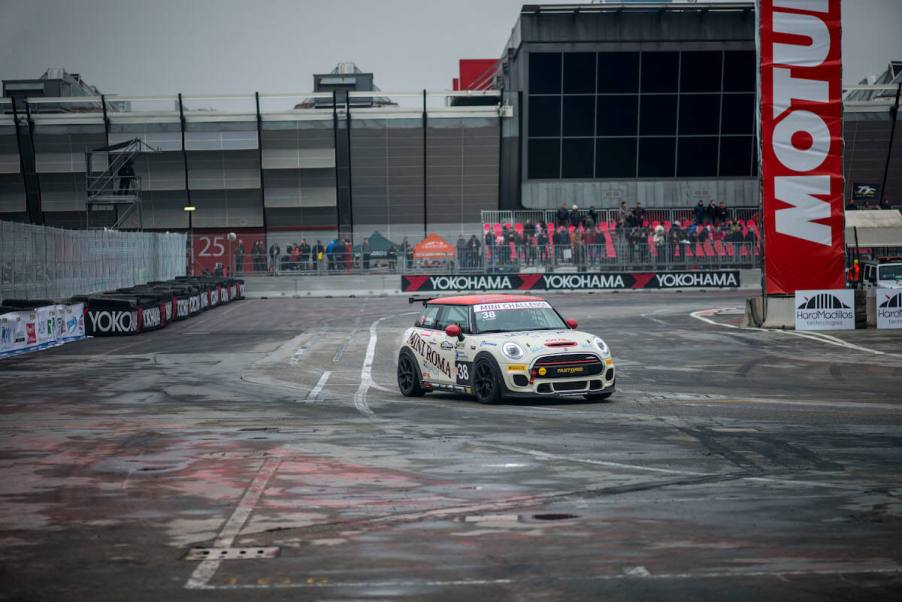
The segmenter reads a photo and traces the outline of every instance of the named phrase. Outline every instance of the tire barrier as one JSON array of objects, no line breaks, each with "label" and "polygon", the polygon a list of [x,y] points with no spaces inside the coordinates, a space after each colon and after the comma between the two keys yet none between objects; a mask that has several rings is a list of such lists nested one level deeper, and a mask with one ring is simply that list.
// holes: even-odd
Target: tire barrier
[{"label": "tire barrier", "polygon": [[171,322],[185,320],[214,307],[245,298],[245,282],[239,279],[212,277],[179,277],[174,280],[149,282],[145,284],[88,295],[78,295],[65,300],[39,299],[6,299],[0,307],[0,357],[41,349],[92,336],[132,336],[164,328]]}]

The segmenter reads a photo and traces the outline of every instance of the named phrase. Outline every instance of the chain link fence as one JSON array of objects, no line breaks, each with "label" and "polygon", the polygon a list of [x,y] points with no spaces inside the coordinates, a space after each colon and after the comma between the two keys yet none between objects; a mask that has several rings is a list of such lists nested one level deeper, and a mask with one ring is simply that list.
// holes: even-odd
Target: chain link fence
[{"label": "chain link fence", "polygon": [[61,298],[131,286],[149,281],[170,279],[186,273],[186,234],[168,233],[68,230],[0,221],[0,299],[13,298],[39,299],[44,298]]}]

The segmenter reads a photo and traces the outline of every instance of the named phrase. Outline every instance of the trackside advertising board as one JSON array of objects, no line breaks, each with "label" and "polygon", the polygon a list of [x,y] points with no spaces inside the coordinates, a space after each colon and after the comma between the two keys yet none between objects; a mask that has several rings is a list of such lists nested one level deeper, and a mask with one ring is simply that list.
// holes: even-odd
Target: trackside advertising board
[{"label": "trackside advertising board", "polygon": [[739,270],[726,271],[634,273],[581,273],[521,274],[411,275],[401,275],[401,290],[405,292],[501,291],[550,290],[607,290],[652,289],[715,288],[738,288],[740,284]]},{"label": "trackside advertising board", "polygon": [[816,290],[796,291],[795,296],[795,330],[855,330],[854,290],[848,289]]},{"label": "trackside advertising board", "polygon": [[902,288],[880,288],[876,290],[876,324],[878,329],[902,329]]},{"label": "trackside advertising board", "polygon": [[840,0],[758,0],[760,76],[760,169],[763,199],[765,259],[765,286],[767,294],[791,294],[798,290],[838,289],[844,286],[841,63]]}]

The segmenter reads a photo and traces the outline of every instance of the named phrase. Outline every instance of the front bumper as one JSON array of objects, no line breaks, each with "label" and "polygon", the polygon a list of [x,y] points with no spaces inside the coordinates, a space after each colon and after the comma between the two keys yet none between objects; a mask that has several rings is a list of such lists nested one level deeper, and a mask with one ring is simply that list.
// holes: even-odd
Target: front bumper
[{"label": "front bumper", "polygon": [[532,363],[527,370],[509,369],[517,367],[516,363],[503,366],[505,386],[510,395],[518,396],[581,397],[612,392],[615,386],[616,376],[616,369],[611,359],[602,359],[605,365],[600,373],[566,377],[544,378],[532,373]]}]

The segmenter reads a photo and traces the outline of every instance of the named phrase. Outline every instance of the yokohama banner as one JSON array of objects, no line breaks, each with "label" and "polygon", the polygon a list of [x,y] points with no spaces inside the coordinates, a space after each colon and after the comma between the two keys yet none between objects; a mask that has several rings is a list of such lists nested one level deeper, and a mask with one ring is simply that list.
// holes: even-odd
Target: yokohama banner
[{"label": "yokohama banner", "polygon": [[704,272],[612,273],[571,273],[480,275],[402,275],[401,288],[402,292],[503,291],[545,290],[613,290],[638,289],[719,288],[738,288],[740,283],[739,271],[708,271]]},{"label": "yokohama banner", "polygon": [[761,172],[763,193],[766,293],[771,294],[789,294],[801,289],[838,289],[844,287],[841,64],[840,0],[758,0],[760,75]]}]

